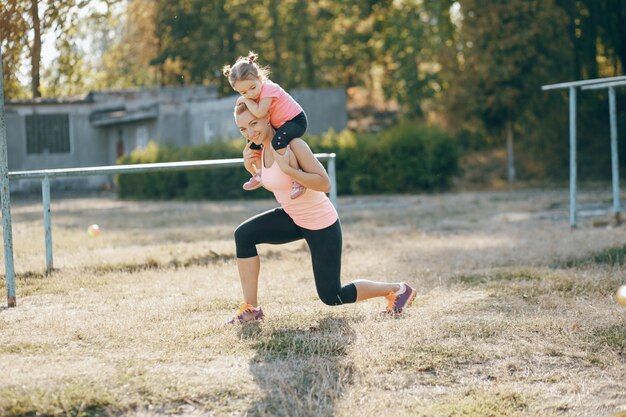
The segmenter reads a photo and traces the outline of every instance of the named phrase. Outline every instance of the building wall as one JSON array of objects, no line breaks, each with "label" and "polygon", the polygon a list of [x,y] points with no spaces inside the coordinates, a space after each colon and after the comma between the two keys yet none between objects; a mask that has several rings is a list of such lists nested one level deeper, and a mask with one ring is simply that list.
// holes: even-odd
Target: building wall
[{"label": "building wall", "polygon": [[[90,93],[91,100],[71,103],[21,103],[17,105],[8,104],[6,116],[9,171],[15,171],[112,165],[116,163],[120,141],[125,154],[144,146],[151,140],[161,144],[168,144],[176,146],[191,146],[236,138],[241,135],[234,122],[233,111],[237,95],[217,99],[210,90],[199,90],[202,94],[192,88],[178,92],[174,89],[140,91],[123,91],[119,93]],[[323,90],[301,90],[291,91],[292,96],[301,104],[309,120],[308,134],[320,134],[331,128],[339,132],[347,127],[346,93],[343,89]],[[51,114],[55,113],[70,114],[70,153],[26,154],[26,116],[30,114]],[[150,105],[157,106],[159,114],[151,119],[116,123],[115,119],[106,125],[95,127],[89,119],[92,111],[124,106],[128,111]],[[110,176],[60,178],[51,182],[51,188],[80,189],[95,189],[113,181]],[[32,191],[40,187],[39,181],[13,181],[11,185],[12,190]]]},{"label": "building wall", "polygon": [[[63,168],[69,168],[108,165],[109,158],[107,136],[91,125],[88,114],[81,112],[69,113],[70,149],[68,153],[45,153],[28,154],[26,136],[26,113],[21,115],[13,114],[7,115],[7,139],[9,172],[18,171]],[[111,180],[105,176],[90,176],[84,177],[57,179],[51,179],[51,189],[97,188]],[[36,180],[11,181],[11,189],[17,191],[33,191],[40,188],[40,181]],[[59,111],[51,111],[48,113],[63,113]]]},{"label": "building wall", "polygon": [[302,106],[307,116],[309,126],[306,133],[315,135],[323,133],[331,129],[338,131],[346,129],[348,120],[346,102],[346,95],[345,90],[341,89],[311,90],[305,89],[299,89],[291,92],[292,97]]}]

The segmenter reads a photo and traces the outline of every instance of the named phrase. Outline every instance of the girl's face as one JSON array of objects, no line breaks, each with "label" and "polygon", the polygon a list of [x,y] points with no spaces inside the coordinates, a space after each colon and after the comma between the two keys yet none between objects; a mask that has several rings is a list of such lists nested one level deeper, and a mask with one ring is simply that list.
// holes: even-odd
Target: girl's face
[{"label": "girl's face", "polygon": [[262,85],[260,80],[258,78],[254,79],[246,79],[237,81],[232,84],[233,89],[244,97],[248,99],[255,100],[260,96],[261,90]]},{"label": "girl's face", "polygon": [[265,140],[272,137],[269,134],[270,121],[266,118],[257,118],[248,110],[236,115],[236,123],[240,131],[245,138],[258,145],[264,144]]}]

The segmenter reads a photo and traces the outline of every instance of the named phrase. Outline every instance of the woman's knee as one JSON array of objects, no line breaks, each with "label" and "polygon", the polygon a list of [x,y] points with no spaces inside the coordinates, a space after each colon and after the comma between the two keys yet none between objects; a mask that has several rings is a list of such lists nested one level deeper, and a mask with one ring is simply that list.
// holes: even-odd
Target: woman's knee
[{"label": "woman's knee", "polygon": [[233,234],[234,234],[234,238],[236,243],[239,244],[240,242],[242,243],[246,240],[248,240],[248,234],[246,230],[245,224],[240,224],[235,230]]},{"label": "woman's knee", "polygon": [[329,306],[336,306],[342,304],[338,293],[337,293],[333,295],[329,294],[319,294],[320,300],[325,304]]},{"label": "woman's knee", "polygon": [[341,287],[330,289],[318,289],[318,295],[321,301],[325,304],[331,306],[335,306],[343,304],[343,301],[341,297]]},{"label": "woman's knee", "polygon": [[238,258],[245,258],[252,257],[257,255],[256,248],[256,243],[249,229],[245,223],[236,228],[234,232],[234,236],[236,248],[236,254]]},{"label": "woman's knee", "polygon": [[356,287],[352,283],[345,286],[334,289],[318,289],[318,294],[321,301],[325,304],[331,306],[335,306],[339,305],[352,303],[356,302],[357,295],[356,292]]}]

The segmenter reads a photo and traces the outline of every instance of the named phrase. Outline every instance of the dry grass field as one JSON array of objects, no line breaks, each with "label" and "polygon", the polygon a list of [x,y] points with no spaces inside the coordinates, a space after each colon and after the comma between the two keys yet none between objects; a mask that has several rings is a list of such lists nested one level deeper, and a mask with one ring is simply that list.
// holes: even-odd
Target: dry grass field
[{"label": "dry grass field", "polygon": [[[339,202],[344,231],[343,279],[407,280],[419,289],[415,304],[402,319],[381,318],[383,299],[339,307],[326,307],[316,297],[307,249],[302,241],[283,246],[261,246],[260,302],[268,316],[264,322],[243,327],[225,325],[241,300],[231,232],[245,218],[275,205],[269,200],[250,202],[127,202],[108,196],[77,198],[51,196],[55,273],[43,277],[45,261],[41,203],[37,197],[13,199],[13,227],[18,308],[0,307],[0,416],[42,415],[165,416],[626,416],[626,308],[615,304],[613,293],[626,279],[623,263],[626,226],[593,228],[589,208],[610,206],[610,192],[582,192],[580,227],[572,232],[568,225],[567,190],[528,191],[409,196],[341,198]],[[103,230],[102,236],[88,237],[86,227],[97,222]],[[5,287],[1,280],[0,289],[4,301]]]}]

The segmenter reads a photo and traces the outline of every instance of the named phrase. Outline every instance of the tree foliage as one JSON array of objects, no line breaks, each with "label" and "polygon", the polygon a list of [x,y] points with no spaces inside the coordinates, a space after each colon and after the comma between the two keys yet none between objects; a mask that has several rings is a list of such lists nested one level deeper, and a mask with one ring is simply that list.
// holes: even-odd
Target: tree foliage
[{"label": "tree foliage", "polygon": [[[360,0],[101,0],[95,3],[82,0],[6,0],[0,3],[0,35],[6,98],[15,98],[29,95],[62,95],[84,93],[91,89],[200,84],[216,86],[222,95],[234,93],[219,69],[251,50],[258,52],[262,63],[272,67],[272,79],[286,88],[359,87],[369,93],[368,99],[398,104],[404,117],[441,120],[464,147],[480,148],[503,145],[503,129],[515,134],[518,149],[536,149],[545,138],[542,126],[561,125],[563,116],[555,110],[563,106],[563,96],[541,92],[541,84],[623,74],[626,63],[626,2],[618,0]],[[37,54],[33,5],[38,5],[42,35],[55,33],[59,57],[42,72],[42,89],[38,88]],[[602,108],[592,99],[580,106],[585,109]],[[94,10],[94,4],[103,2],[108,6],[105,11]],[[91,39],[91,48],[85,51],[85,39]],[[544,154],[559,154],[554,150],[544,150]]]},{"label": "tree foliage", "polygon": [[463,18],[459,39],[458,65],[452,67],[446,98],[450,106],[450,112],[462,120],[476,119],[497,133],[508,123],[516,123],[523,115],[524,109],[541,93],[540,86],[555,80],[564,80],[568,74],[563,70],[569,67],[567,51],[572,50],[565,29],[567,22],[566,17],[561,10],[551,5],[552,1],[532,0],[464,0],[460,2]]}]

